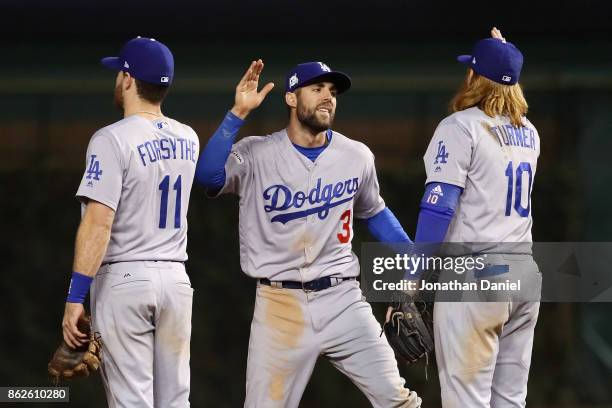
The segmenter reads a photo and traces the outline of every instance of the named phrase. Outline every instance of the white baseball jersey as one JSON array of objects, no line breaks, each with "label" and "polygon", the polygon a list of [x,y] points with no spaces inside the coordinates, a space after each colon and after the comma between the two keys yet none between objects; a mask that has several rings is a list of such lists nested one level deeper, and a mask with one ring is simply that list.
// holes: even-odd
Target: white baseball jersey
[{"label": "white baseball jersey", "polygon": [[328,146],[313,163],[294,147],[285,129],[267,136],[246,137],[234,145],[225,166],[226,178],[225,184],[219,194],[232,192],[240,195],[239,229],[241,268],[250,277],[278,280],[309,281],[325,276],[353,277],[359,275],[359,264],[351,246],[353,235],[353,218],[370,218],[385,208],[385,203],[380,196],[373,155],[365,145],[334,132]]},{"label": "white baseball jersey", "polygon": [[436,130],[424,157],[427,179],[426,183],[441,182],[456,185],[464,189],[445,239],[448,242],[532,242],[531,194],[540,148],[540,140],[536,128],[525,118],[523,127],[514,127],[508,117],[498,116],[492,119],[476,106],[453,114],[441,121]]},{"label": "white baseball jersey", "polygon": [[116,211],[109,244],[103,262],[156,260],[183,261],[187,259],[186,247],[187,241],[187,212],[199,149],[199,141],[195,132],[188,126],[166,117],[151,121],[137,115],[133,115],[97,131],[91,139],[88,147],[85,172],[76,195],[81,201],[85,198],[100,202]]}]

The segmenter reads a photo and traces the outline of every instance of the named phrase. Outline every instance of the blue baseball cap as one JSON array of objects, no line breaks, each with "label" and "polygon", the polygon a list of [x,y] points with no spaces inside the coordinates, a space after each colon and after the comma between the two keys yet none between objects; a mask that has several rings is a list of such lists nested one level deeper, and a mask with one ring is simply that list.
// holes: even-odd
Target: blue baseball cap
[{"label": "blue baseball cap", "polygon": [[118,57],[106,57],[101,60],[102,65],[108,68],[119,71],[123,71],[140,80],[148,83],[168,86],[172,83],[174,72],[174,61],[172,53],[166,45],[152,38],[147,38],[139,36],[127,42],[122,48]]},{"label": "blue baseball cap", "polygon": [[523,63],[523,55],[515,45],[504,40],[493,38],[488,38],[478,41],[475,45],[471,55],[461,55],[457,57],[458,61],[472,68],[476,73],[485,77],[495,82],[505,85],[512,85],[518,83]]},{"label": "blue baseball cap", "polygon": [[287,75],[285,85],[286,83],[286,92],[295,92],[296,89],[313,83],[317,81],[321,81],[325,80],[331,82],[336,85],[338,95],[348,90],[351,86],[351,80],[346,74],[336,71],[332,71],[324,62],[308,62],[297,65]]}]

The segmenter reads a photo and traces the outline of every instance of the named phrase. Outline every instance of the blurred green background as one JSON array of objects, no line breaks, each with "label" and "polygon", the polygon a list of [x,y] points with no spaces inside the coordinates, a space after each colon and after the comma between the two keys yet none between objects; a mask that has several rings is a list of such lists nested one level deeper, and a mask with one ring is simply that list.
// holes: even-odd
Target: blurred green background
[{"label": "blurred green background", "polygon": [[[436,124],[447,114],[447,103],[463,78],[464,70],[453,58],[470,50],[474,40],[487,36],[490,25],[497,24],[522,50],[526,59],[522,81],[530,107],[529,117],[541,133],[542,149],[533,194],[534,239],[538,241],[609,241],[612,225],[609,214],[612,140],[612,45],[606,5],[589,1],[590,8],[573,9],[570,2],[557,2],[554,9],[528,4],[514,5],[514,14],[475,13],[451,6],[385,2],[367,7],[345,2],[329,3],[325,9],[308,8],[306,2],[205,2],[196,6],[181,1],[168,10],[160,0],[115,7],[67,0],[52,8],[43,2],[6,1],[2,9],[4,17],[0,93],[0,193],[2,209],[0,300],[0,385],[46,386],[46,363],[61,337],[60,324],[80,211],[74,196],[84,168],[86,145],[95,130],[121,118],[112,105],[114,74],[98,66],[100,57],[116,54],[123,41],[139,34],[159,38],[172,48],[176,62],[176,80],[164,106],[164,114],[192,125],[204,144],[233,102],[233,88],[252,58],[263,58],[266,64],[263,81],[273,80],[278,86],[249,120],[240,135],[266,134],[284,127],[286,116],[282,93],[284,73],[298,62],[321,60],[353,77],[353,89],[339,98],[335,129],[367,144],[375,153],[383,197],[412,237],[425,178],[422,157]],[[199,186],[194,186],[189,213],[189,261],[187,267],[195,290],[192,343],[192,406],[237,407],[243,405],[248,337],[256,284],[241,272],[238,259],[237,199],[229,196],[210,201]],[[612,407],[612,337],[610,304],[542,304],[535,340],[527,402],[530,407]],[[321,358],[300,404],[304,407],[366,407],[369,403],[350,382]],[[409,386],[423,396],[427,407],[441,406],[435,365],[430,366],[428,382],[422,365],[401,368]],[[98,376],[71,384],[71,406],[104,407],[106,399]],[[357,224],[354,248],[371,239],[364,227]],[[385,305],[376,305],[374,310],[380,320]],[[535,7],[539,17],[524,11]]]}]

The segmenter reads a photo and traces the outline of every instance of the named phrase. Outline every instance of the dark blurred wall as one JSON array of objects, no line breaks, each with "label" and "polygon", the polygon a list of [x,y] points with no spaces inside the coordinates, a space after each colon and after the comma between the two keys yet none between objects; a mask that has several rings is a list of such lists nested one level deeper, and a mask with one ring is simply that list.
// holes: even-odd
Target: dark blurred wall
[{"label": "dark blurred wall", "polygon": [[452,38],[472,39],[482,33],[483,28],[494,24],[517,37],[549,40],[554,39],[579,43],[586,39],[600,38],[610,39],[608,2],[601,0],[584,0],[579,2],[567,0],[496,2],[474,0],[469,2],[439,1],[381,0],[374,2],[343,0],[331,0],[324,3],[300,0],[260,0],[256,1],[218,0],[211,1],[173,0],[90,1],[78,0],[2,0],[3,21],[0,29],[3,39],[47,41],[50,37],[72,41],[86,41],[92,39],[121,39],[127,34],[141,33],[197,42],[256,41],[292,42],[302,40],[323,44],[327,41],[349,40],[360,41],[368,40],[397,42],[446,41]]}]

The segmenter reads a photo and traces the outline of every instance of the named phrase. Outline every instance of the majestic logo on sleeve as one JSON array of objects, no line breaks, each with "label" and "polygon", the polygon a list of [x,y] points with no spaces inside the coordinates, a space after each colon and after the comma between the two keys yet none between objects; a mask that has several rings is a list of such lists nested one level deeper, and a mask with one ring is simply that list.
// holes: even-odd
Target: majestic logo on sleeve
[{"label": "majestic logo on sleeve", "polygon": [[[323,186],[320,177],[315,187],[307,193],[302,191],[293,192],[287,186],[279,184],[273,185],[265,189],[263,193],[263,197],[265,201],[264,209],[267,213],[280,212],[272,217],[271,222],[279,222],[283,224],[293,220],[306,217],[316,213],[321,220],[325,219],[329,214],[330,209],[352,200],[359,188],[359,178],[348,179],[334,184],[327,184]],[[300,209],[306,206],[310,208],[302,210]],[[291,209],[296,209],[299,211],[291,211]]]},{"label": "majestic logo on sleeve", "polygon": [[438,144],[438,148],[437,155],[435,158],[434,164],[442,163],[441,164],[447,163],[447,159],[449,155],[446,151],[446,148],[443,141],[439,141]]}]

